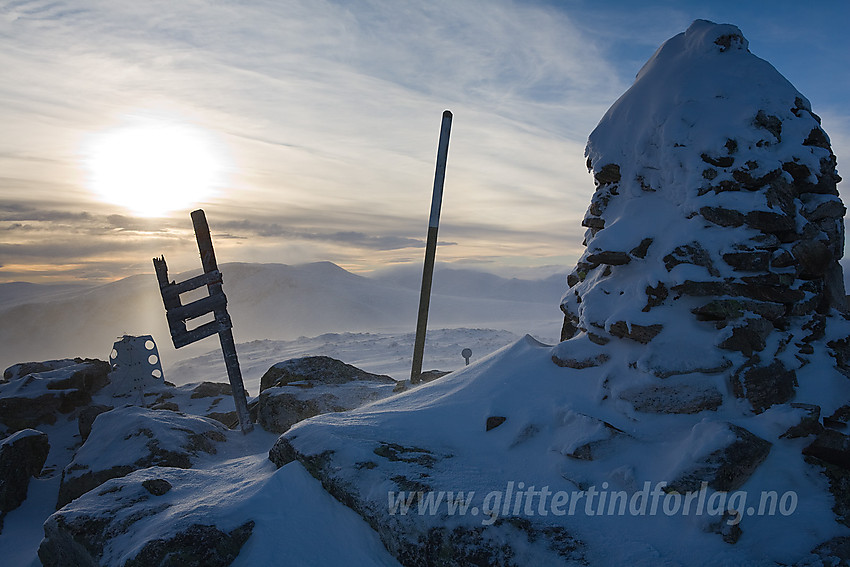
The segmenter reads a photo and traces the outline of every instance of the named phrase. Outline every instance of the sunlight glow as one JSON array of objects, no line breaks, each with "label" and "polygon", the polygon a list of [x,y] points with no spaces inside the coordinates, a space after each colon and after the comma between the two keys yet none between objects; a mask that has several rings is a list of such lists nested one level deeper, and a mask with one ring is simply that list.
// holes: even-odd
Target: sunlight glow
[{"label": "sunlight glow", "polygon": [[173,211],[187,208],[211,196],[223,183],[226,169],[224,159],[211,134],[199,128],[176,121],[138,117],[126,125],[98,134],[88,148],[86,163],[89,171],[90,187],[103,201],[121,206],[140,216],[161,216]]}]

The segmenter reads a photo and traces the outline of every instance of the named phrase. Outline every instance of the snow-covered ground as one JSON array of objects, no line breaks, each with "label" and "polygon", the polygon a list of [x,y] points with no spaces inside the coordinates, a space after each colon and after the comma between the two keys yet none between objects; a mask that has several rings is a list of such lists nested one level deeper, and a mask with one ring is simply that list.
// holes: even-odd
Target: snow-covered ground
[{"label": "snow-covered ground", "polygon": [[[304,337],[289,341],[258,340],[239,344],[237,349],[244,382],[249,393],[256,395],[261,377],[272,365],[283,360],[308,356],[328,356],[358,367],[371,373],[388,375],[399,381],[409,379],[414,338],[413,334],[365,333],[329,333],[314,337]],[[465,347],[473,351],[472,362],[517,340],[519,336],[509,331],[489,329],[458,328],[454,329],[430,329],[427,334],[423,369],[430,370],[455,371],[466,365],[461,353]],[[178,385],[203,381],[228,382],[220,350],[213,350],[206,354],[179,362],[165,369],[166,379]],[[542,342],[555,342],[554,332],[547,335],[537,335]]]}]

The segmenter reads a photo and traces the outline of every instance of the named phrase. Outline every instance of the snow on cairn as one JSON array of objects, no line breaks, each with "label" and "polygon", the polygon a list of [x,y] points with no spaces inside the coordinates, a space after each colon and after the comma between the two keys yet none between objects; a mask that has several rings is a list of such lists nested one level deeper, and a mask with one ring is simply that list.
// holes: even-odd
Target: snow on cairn
[{"label": "snow on cairn", "polygon": [[[837,191],[836,161],[828,139],[808,101],[777,70],[748,51],[748,42],[736,27],[697,20],[687,31],[666,42],[640,71],[634,84],[609,110],[590,136],[585,155],[597,187],[584,221],[586,250],[568,280],[569,290],[562,302],[565,320],[561,339],[605,345],[615,339],[614,351],[623,340],[642,346],[632,354],[637,369],[662,379],[683,374],[727,373],[736,396],[748,399],[757,413],[794,397],[795,372],[812,361],[813,341],[821,339],[832,309],[847,309],[840,264],[844,241],[843,218],[845,210]],[[555,354],[567,365],[574,345],[566,343]]]},{"label": "snow on cairn", "polygon": [[850,561],[850,437],[844,433],[850,412],[850,328],[839,260],[843,252],[843,206],[836,189],[839,178],[829,140],[807,100],[774,67],[752,54],[739,28],[699,20],[660,47],[589,137],[586,156],[597,187],[585,219],[587,249],[570,276],[561,307],[565,315],[561,344],[551,347],[528,338],[433,382],[346,413],[322,415],[295,425],[273,447],[269,458],[281,468],[297,460],[337,498],[365,518],[402,565],[680,564],[685,565],[831,565]]}]

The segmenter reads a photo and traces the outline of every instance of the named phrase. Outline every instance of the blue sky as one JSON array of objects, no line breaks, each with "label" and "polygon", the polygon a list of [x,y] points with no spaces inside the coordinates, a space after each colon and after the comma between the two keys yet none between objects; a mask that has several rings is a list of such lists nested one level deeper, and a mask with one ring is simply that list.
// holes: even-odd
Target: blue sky
[{"label": "blue sky", "polygon": [[[800,2],[546,1],[395,1],[249,0],[243,1],[19,0],[0,4],[0,219],[0,281],[107,281],[151,269],[150,257],[165,253],[175,271],[196,267],[189,212],[200,205],[207,211],[220,261],[302,262],[329,260],[360,273],[396,264],[421,263],[441,113],[447,107],[455,113],[437,258],[444,261],[506,273],[544,266],[568,270],[581,252],[581,220],[594,188],[582,155],[587,135],[657,47],[698,18],[739,25],[755,54],[769,61],[810,99],[832,140],[840,168],[850,157],[850,38],[850,3],[844,1]],[[143,217],[96,194],[91,185],[92,148],[115,145],[115,132],[141,120],[182,125],[199,134],[221,162],[223,173],[207,195],[158,216]],[[178,203],[174,190],[155,201]]]}]

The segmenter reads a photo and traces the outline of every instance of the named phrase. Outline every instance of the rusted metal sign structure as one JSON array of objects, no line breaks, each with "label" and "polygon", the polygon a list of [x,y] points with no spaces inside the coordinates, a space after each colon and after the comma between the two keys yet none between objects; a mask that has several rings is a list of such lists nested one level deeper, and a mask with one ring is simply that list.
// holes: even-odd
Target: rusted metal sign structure
[{"label": "rusted metal sign structure", "polygon": [[[222,278],[217,266],[208,224],[203,210],[199,209],[191,213],[191,215],[204,273],[179,283],[168,281],[168,270],[164,256],[153,260],[165,309],[170,332],[175,348],[180,348],[212,335],[218,334],[231,387],[239,423],[244,434],[253,430],[232,330],[232,322],[226,308],[227,300],[222,288]],[[180,299],[181,294],[198,289],[207,286],[210,295],[183,305]],[[186,322],[211,313],[215,319],[189,331]]]},{"label": "rusted metal sign structure", "polygon": [[432,281],[435,259],[439,221],[446,168],[452,117],[452,113],[446,109],[443,114],[439,141],[428,231],[416,331],[410,382],[415,385],[421,381],[421,377]]}]

